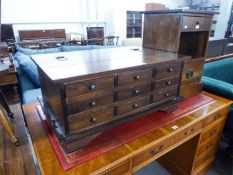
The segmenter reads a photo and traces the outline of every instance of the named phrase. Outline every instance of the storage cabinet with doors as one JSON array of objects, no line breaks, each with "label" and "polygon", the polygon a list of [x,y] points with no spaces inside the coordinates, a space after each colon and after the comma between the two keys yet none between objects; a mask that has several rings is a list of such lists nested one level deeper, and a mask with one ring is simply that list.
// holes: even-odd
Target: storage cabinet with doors
[{"label": "storage cabinet with doors", "polygon": [[141,38],[142,36],[142,14],[138,11],[127,11],[127,15],[126,13],[127,19],[127,26],[126,33],[127,31],[126,37],[129,38]]},{"label": "storage cabinet with doors", "polygon": [[180,54],[189,55],[190,57],[189,59],[183,60],[183,72],[181,86],[180,91],[180,95],[186,97],[199,93],[201,91],[202,87],[200,80],[201,78],[208,40],[210,33],[212,21],[214,13],[212,12],[185,10],[161,10],[157,11],[144,11],[144,22],[143,43],[143,47],[166,51],[173,52]]}]

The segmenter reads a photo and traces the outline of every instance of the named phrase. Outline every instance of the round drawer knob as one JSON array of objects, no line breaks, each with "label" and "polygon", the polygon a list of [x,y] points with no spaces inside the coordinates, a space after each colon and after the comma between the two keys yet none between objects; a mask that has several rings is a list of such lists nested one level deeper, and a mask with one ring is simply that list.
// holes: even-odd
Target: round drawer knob
[{"label": "round drawer knob", "polygon": [[184,131],[184,135],[187,136],[188,134],[187,130],[185,133]]},{"label": "round drawer knob", "polygon": [[161,150],[165,147],[164,146],[162,143],[159,147],[159,150]]},{"label": "round drawer knob", "polygon": [[164,94],[165,97],[169,97],[170,96],[169,93]]},{"label": "round drawer knob", "polygon": [[95,118],[91,118],[91,120],[89,120],[93,123],[96,123],[97,121],[97,119]]},{"label": "round drawer knob", "polygon": [[151,151],[150,149],[150,154],[153,155],[157,154],[156,153],[154,149],[152,149]]},{"label": "round drawer knob", "polygon": [[136,80],[137,80],[141,77],[138,75],[137,75],[133,78]]},{"label": "round drawer knob", "polygon": [[172,68],[168,68],[168,72],[173,72],[175,70]]},{"label": "round drawer knob", "polygon": [[134,94],[138,95],[140,92],[140,90],[136,89],[135,91],[134,89]]},{"label": "round drawer knob", "polygon": [[92,107],[96,106],[96,102],[94,101],[90,103],[91,108]]},{"label": "round drawer knob", "polygon": [[173,83],[171,81],[167,81],[166,84],[167,85],[169,86]]},{"label": "round drawer knob", "polygon": [[138,108],[140,106],[137,104],[133,104],[133,105],[134,108]]},{"label": "round drawer knob", "polygon": [[95,90],[96,88],[96,86],[94,85],[90,85],[89,88],[91,90]]},{"label": "round drawer knob", "polygon": [[195,130],[195,128],[193,128],[192,127],[191,132],[194,132]]},{"label": "round drawer knob", "polygon": [[220,114],[218,114],[214,116],[214,120],[218,120],[220,118]]}]

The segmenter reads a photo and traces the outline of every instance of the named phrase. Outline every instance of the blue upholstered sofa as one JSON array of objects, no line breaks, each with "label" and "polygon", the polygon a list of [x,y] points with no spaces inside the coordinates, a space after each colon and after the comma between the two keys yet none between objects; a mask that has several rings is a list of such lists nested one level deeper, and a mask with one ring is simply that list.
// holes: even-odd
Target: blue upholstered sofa
[{"label": "blue upholstered sofa", "polygon": [[55,48],[51,48],[39,50],[34,50],[20,47],[16,47],[17,51],[13,56],[17,70],[19,80],[20,88],[20,92],[22,99],[22,103],[25,104],[30,103],[37,102],[37,97],[41,96],[41,92],[39,78],[37,68],[34,62],[30,59],[30,55],[41,54],[53,53],[62,52],[78,51],[83,50],[88,50],[97,49],[110,48],[114,46],[104,46],[90,45],[88,46],[62,46]]},{"label": "blue upholstered sofa", "polygon": [[[225,59],[205,64],[204,69],[203,78],[202,76],[203,86],[204,90],[221,96],[229,99],[233,100],[233,58],[229,58]],[[225,136],[229,139],[230,147],[233,152],[233,104],[230,108],[225,126],[224,131]]]}]

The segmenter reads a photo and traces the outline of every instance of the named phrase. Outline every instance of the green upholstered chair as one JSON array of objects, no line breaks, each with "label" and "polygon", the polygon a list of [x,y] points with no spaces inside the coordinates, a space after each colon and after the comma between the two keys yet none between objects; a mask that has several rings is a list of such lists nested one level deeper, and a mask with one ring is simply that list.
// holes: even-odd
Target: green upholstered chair
[{"label": "green upholstered chair", "polygon": [[[204,65],[204,70],[202,79],[203,83],[203,88],[204,90],[218,95],[229,99],[233,100],[233,58],[229,58],[221,60],[212,62],[211,62]],[[224,130],[224,135],[228,138],[231,151],[232,154],[233,152],[233,105],[231,105],[226,122]]]}]

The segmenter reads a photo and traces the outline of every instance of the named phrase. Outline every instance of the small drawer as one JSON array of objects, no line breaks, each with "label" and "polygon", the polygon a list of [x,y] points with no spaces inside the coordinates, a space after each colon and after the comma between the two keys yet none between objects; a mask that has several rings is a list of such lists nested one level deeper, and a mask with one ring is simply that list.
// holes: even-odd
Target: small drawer
[{"label": "small drawer", "polygon": [[168,100],[172,97],[174,97],[178,95],[178,87],[177,87],[173,89],[164,90],[166,91],[157,92],[153,94],[153,102],[158,102],[164,100]]},{"label": "small drawer", "polygon": [[218,120],[226,116],[228,111],[226,109],[222,109],[224,110],[219,111],[214,114],[211,115],[206,118],[205,122],[205,126],[206,126],[212,123],[213,122]]},{"label": "small drawer", "polygon": [[149,149],[138,154],[132,158],[132,167],[135,167],[140,164],[149,159],[154,157],[155,156],[159,153],[163,151],[171,146],[170,141],[162,141],[160,144],[153,146]]},{"label": "small drawer", "polygon": [[117,114],[119,115],[124,114],[131,111],[136,110],[142,107],[146,106],[150,104],[150,97],[145,97],[138,100],[134,101],[132,101],[125,103],[120,104],[117,108]]},{"label": "small drawer", "polygon": [[151,90],[151,84],[149,84],[142,86],[143,85],[139,86],[134,86],[130,87],[127,89],[125,89],[119,90],[117,97],[119,97],[116,99],[121,100],[123,100],[128,98],[137,96],[149,93]]},{"label": "small drawer", "polygon": [[68,123],[70,133],[74,133],[83,129],[88,129],[96,126],[111,120],[112,119],[114,114],[114,110],[113,107],[108,107],[110,108],[93,113],[89,113],[82,115],[73,115],[68,117],[68,119],[69,125]]},{"label": "small drawer", "polygon": [[154,82],[153,84],[153,88],[155,91],[157,90],[169,88],[176,86],[175,87],[179,85],[179,83],[180,77],[174,77],[170,78]]},{"label": "small drawer", "polygon": [[119,165],[116,166],[112,168],[108,171],[103,173],[103,175],[119,175],[127,173],[129,171],[130,161],[128,160],[124,162]]},{"label": "small drawer", "polygon": [[210,150],[212,151],[209,151],[205,154],[197,158],[194,162],[193,169],[195,170],[201,166],[202,166],[202,164],[206,163],[214,159],[215,155],[214,156],[215,150]]},{"label": "small drawer", "polygon": [[187,16],[183,16],[182,29],[183,32],[188,31],[209,31],[211,25],[212,19],[213,18],[203,17],[197,17]]},{"label": "small drawer", "polygon": [[164,79],[172,77],[180,76],[181,68],[182,63],[180,62],[171,62],[164,64],[166,63],[157,64],[155,68],[155,79],[158,80]]},{"label": "small drawer", "polygon": [[[88,97],[85,99],[74,98],[72,99],[72,103],[67,102],[67,109],[68,115],[70,115],[81,112],[83,111],[92,109],[103,105],[107,105],[113,103],[113,93],[108,93],[108,94],[97,96],[92,96]],[[66,101],[71,101],[71,99],[66,99]]]},{"label": "small drawer", "polygon": [[219,137],[220,132],[221,133],[223,125],[223,121],[222,123],[221,121],[219,122],[213,126],[205,130],[201,136],[201,141],[200,141],[201,143],[204,142],[209,139]]},{"label": "small drawer", "polygon": [[191,83],[198,83],[201,79],[204,62],[204,59],[193,59],[189,62],[184,64],[182,78],[181,84],[183,85],[187,85]]},{"label": "small drawer", "polygon": [[198,157],[206,152],[210,151],[211,150],[215,150],[217,146],[217,144],[218,138],[212,138],[199,148],[198,149],[196,156]]},{"label": "small drawer", "polygon": [[17,78],[15,74],[11,74],[9,75],[3,75],[0,79],[0,83],[1,85],[14,84],[18,83]]},{"label": "small drawer", "polygon": [[82,95],[88,93],[96,92],[99,91],[113,89],[114,87],[114,77],[112,76],[107,76],[109,77],[105,77],[94,79],[88,80],[74,83],[70,83],[65,85],[65,89],[66,97],[72,97]]},{"label": "small drawer", "polygon": [[203,121],[199,122],[195,124],[194,125],[189,127],[190,128],[184,129],[185,130],[179,132],[175,137],[174,139],[173,137],[173,144],[174,144],[180,141],[193,134],[200,130],[202,128],[203,122],[201,122]]},{"label": "small drawer", "polygon": [[148,69],[137,70],[129,72],[125,72],[119,73],[118,78],[118,83],[119,87],[127,85],[133,83],[137,83],[135,82],[150,80],[152,76],[152,68],[146,68]]}]

